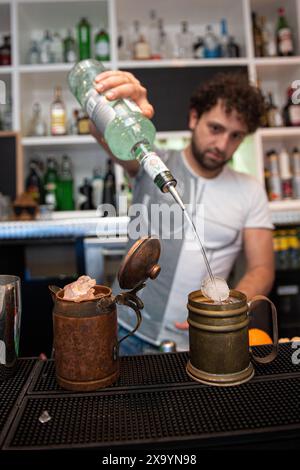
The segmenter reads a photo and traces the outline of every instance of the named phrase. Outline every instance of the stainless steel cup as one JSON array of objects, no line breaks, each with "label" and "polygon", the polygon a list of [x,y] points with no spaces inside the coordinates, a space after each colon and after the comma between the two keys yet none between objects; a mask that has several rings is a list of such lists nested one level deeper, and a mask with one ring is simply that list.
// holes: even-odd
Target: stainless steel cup
[{"label": "stainless steel cup", "polygon": [[19,350],[20,327],[21,321],[21,303],[20,278],[16,276],[6,275],[0,275],[0,382],[5,380],[13,376],[16,370],[17,361]]}]

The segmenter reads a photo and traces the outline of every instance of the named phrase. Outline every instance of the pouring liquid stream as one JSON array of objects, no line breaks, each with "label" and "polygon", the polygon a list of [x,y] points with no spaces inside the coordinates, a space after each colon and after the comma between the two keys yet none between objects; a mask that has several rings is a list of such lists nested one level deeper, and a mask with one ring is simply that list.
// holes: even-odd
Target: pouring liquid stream
[{"label": "pouring liquid stream", "polygon": [[[175,200],[180,206],[183,211],[183,213],[185,217],[193,231],[194,235],[195,235],[200,247],[203,257],[209,276],[210,279],[215,289],[216,294],[219,296],[214,276],[213,275],[204,247],[201,241],[200,237],[197,232],[195,225],[187,211],[184,205],[182,200],[174,186],[169,186],[168,190],[172,195]],[[221,298],[219,297],[219,302],[222,302]]]}]

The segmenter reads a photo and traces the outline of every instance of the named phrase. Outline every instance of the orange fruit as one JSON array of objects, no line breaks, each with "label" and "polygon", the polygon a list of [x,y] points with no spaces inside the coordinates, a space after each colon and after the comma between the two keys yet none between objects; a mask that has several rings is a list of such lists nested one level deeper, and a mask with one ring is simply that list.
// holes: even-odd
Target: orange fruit
[{"label": "orange fruit", "polygon": [[256,328],[253,328],[249,329],[249,342],[250,346],[257,346],[267,344],[272,344],[272,340],[268,334],[264,331],[260,329]]}]

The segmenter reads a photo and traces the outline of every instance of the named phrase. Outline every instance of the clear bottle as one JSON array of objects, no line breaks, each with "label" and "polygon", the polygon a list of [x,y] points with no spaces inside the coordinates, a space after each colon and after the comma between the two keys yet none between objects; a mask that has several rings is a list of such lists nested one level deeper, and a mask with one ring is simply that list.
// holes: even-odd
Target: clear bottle
[{"label": "clear bottle", "polygon": [[204,57],[207,58],[216,58],[220,57],[220,52],[219,41],[217,37],[214,33],[211,25],[207,25],[206,30],[206,32],[204,38]]},{"label": "clear bottle", "polygon": [[134,48],[134,59],[137,60],[147,60],[151,58],[151,55],[150,46],[146,39],[146,37],[142,34],[141,34],[137,42],[135,43]]},{"label": "clear bottle", "polygon": [[273,99],[272,93],[270,91],[268,94],[268,102],[269,100],[268,107],[267,115],[268,125],[270,127],[279,127],[283,126],[283,121],[282,116],[278,107],[274,104]]},{"label": "clear bottle", "polygon": [[221,28],[220,47],[220,53],[221,57],[230,57],[229,50],[229,39],[227,23],[226,19],[223,18],[221,21]]},{"label": "clear bottle", "polygon": [[158,21],[159,29],[159,40],[157,58],[160,59],[168,59],[173,57],[171,42],[169,37],[165,30],[163,19],[160,18]]},{"label": "clear bottle", "polygon": [[194,37],[193,33],[188,30],[188,22],[186,21],[182,21],[181,24],[181,32],[176,35],[178,53],[177,54],[178,58],[188,59],[189,58],[193,58],[193,51]]},{"label": "clear bottle", "polygon": [[33,113],[29,126],[28,132],[28,136],[45,136],[47,133],[47,127],[45,122],[42,116],[41,107],[42,106],[38,103],[34,103],[33,106]]},{"label": "clear bottle", "polygon": [[77,58],[77,56],[76,43],[71,30],[69,28],[67,37],[65,38],[63,42],[64,56],[64,62],[68,63],[72,63],[76,62]]},{"label": "clear bottle", "polygon": [[289,26],[287,20],[285,16],[285,8],[278,8],[278,17],[276,33],[277,37],[277,54],[280,56],[289,56],[294,55],[294,48],[291,28]]},{"label": "clear bottle", "polygon": [[79,56],[79,60],[82,60],[87,59],[91,57],[91,28],[90,24],[86,18],[82,18],[79,23],[77,27],[78,41]]},{"label": "clear bottle", "polygon": [[72,170],[72,163],[68,155],[63,155],[62,160],[59,178],[57,190],[57,209],[67,211],[74,210],[75,206],[74,205],[73,186],[74,186]]},{"label": "clear bottle", "polygon": [[158,20],[156,11],[153,9],[151,10],[150,11],[150,19],[148,31],[148,37],[150,49],[151,54],[150,54],[152,59],[159,59],[160,57],[159,46],[160,48],[160,35],[159,20]]},{"label": "clear bottle", "polygon": [[120,99],[113,101],[108,101],[104,95],[98,93],[95,89],[94,84],[94,80],[97,75],[106,70],[102,64],[93,60],[89,60],[80,62],[74,66],[68,77],[70,89],[81,105],[86,111],[98,130],[102,133],[110,149],[114,155],[122,160],[138,160],[148,174],[159,188],[164,192],[170,191],[170,186],[175,186],[176,182],[167,167],[156,154],[152,147],[155,136],[155,128],[150,120],[143,116],[138,107],[131,99]]},{"label": "clear bottle", "polygon": [[28,54],[28,63],[33,65],[35,64],[39,64],[40,62],[40,50],[38,44],[39,43],[35,40],[33,40],[32,39],[31,44]]},{"label": "clear bottle", "polygon": [[63,42],[61,37],[58,33],[54,33],[53,37],[52,46],[53,59],[54,63],[63,63],[64,59],[64,55]]},{"label": "clear bottle", "polygon": [[47,64],[52,63],[54,62],[53,47],[53,42],[52,37],[49,31],[47,29],[44,34],[44,36],[41,42],[40,49],[40,62],[43,64]]},{"label": "clear bottle", "polygon": [[285,148],[283,148],[279,154],[279,169],[282,187],[282,193],[283,199],[290,199],[293,197],[292,174],[291,175],[290,160],[289,155]]},{"label": "clear bottle", "polygon": [[265,55],[269,57],[275,57],[277,54],[277,50],[274,26],[271,22],[267,21],[264,28],[264,39],[265,37],[264,51]]},{"label": "clear bottle", "polygon": [[109,61],[110,59],[110,41],[109,36],[107,32],[104,28],[101,28],[99,32],[96,34],[95,39],[95,56],[96,60],[103,61]]},{"label": "clear bottle", "polygon": [[51,115],[51,135],[65,135],[67,131],[67,126],[66,113],[65,106],[62,99],[62,92],[61,87],[57,86],[55,89],[55,93],[54,100],[51,105],[50,113]]}]

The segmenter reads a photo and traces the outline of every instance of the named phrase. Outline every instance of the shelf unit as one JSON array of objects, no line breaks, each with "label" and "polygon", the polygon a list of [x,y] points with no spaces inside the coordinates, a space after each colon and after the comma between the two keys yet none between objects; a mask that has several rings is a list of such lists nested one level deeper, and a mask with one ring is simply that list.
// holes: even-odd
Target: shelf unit
[{"label": "shelf unit", "polygon": [[[93,25],[93,34],[102,23],[110,33],[111,60],[106,64],[107,68],[118,69],[130,69],[134,73],[135,68],[154,69],[187,68],[230,67],[243,66],[247,68],[249,78],[254,84],[259,78],[264,92],[272,91],[277,104],[283,107],[285,89],[294,79],[300,79],[300,0],[288,0],[284,2],[268,0],[190,0],[183,2],[179,0],[153,0],[149,6],[145,1],[129,0],[0,0],[0,34],[10,33],[12,38],[12,65],[8,67],[0,67],[0,79],[7,83],[7,88],[13,99],[12,119],[13,129],[21,132],[26,166],[33,152],[39,152],[43,157],[50,154],[59,155],[66,151],[73,153],[73,161],[84,152],[86,165],[89,161],[94,166],[103,164],[105,155],[91,136],[44,137],[40,138],[26,137],[26,126],[33,102],[39,99],[44,110],[48,109],[52,99],[54,85],[58,83],[62,85],[64,98],[68,110],[78,106],[68,89],[66,77],[71,64],[30,65],[26,64],[26,56],[32,31],[48,29],[65,33],[66,29],[74,28],[81,16],[86,16]],[[145,61],[119,60],[117,42],[119,28],[123,25],[128,33],[131,29],[133,20],[138,19],[144,26],[149,20],[149,11],[152,7],[165,21],[165,26],[172,39],[179,30],[179,22],[184,19],[188,21],[191,29],[196,35],[203,35],[205,24],[212,24],[215,32],[219,32],[219,22],[222,17],[227,17],[230,34],[234,35],[241,47],[242,57],[237,59],[187,59],[151,60]],[[278,8],[283,2],[290,23],[293,29],[297,55],[292,57],[260,58],[254,57],[254,52],[250,11],[254,10],[275,22]],[[283,145],[290,147],[300,143],[300,128],[277,128],[275,129],[260,129],[253,137],[255,156],[256,177],[263,183],[264,153],[272,145],[277,147]],[[168,139],[180,135],[184,137],[188,135],[187,129],[182,129],[183,133],[159,133],[159,139]],[[283,201],[285,210],[294,209],[291,204],[295,201]],[[75,164],[84,172],[84,164]]]}]

